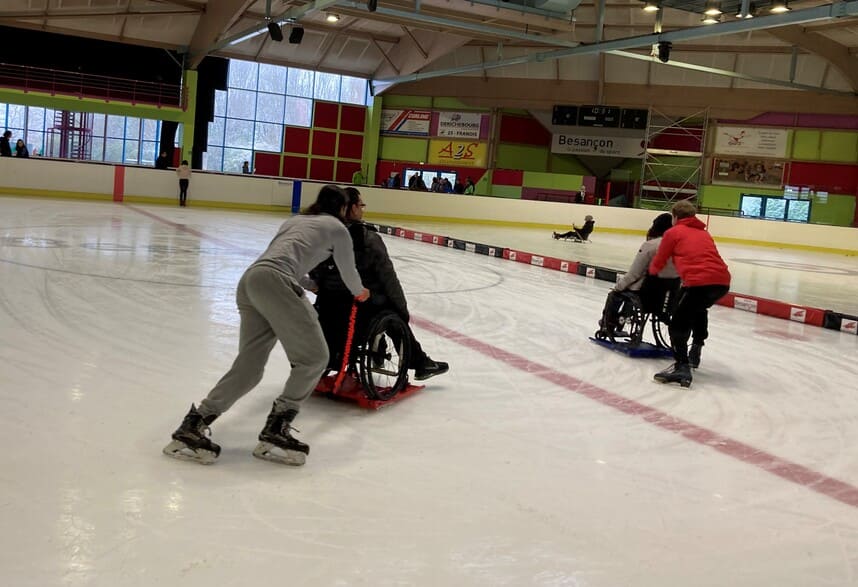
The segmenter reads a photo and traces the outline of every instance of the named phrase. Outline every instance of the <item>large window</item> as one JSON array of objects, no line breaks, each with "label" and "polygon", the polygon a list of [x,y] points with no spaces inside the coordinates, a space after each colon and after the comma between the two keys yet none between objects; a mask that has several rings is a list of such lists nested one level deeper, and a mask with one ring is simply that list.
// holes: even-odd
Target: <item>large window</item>
[{"label": "large window", "polygon": [[204,157],[204,169],[240,173],[244,161],[252,163],[255,151],[281,152],[285,125],[311,127],[312,119],[313,99],[365,105],[368,99],[368,83],[366,79],[231,59],[227,91],[216,91],[214,119],[209,125],[208,147]]},{"label": "large window", "polygon": [[[157,157],[161,128],[161,121],[95,113],[90,115],[92,119],[91,130],[91,160],[129,164],[152,165]],[[22,139],[26,143],[31,156],[49,156],[58,153],[57,141],[59,140],[58,131],[53,131],[54,127],[60,125],[62,112],[38,107],[0,103],[0,131],[11,130],[13,146],[18,139]],[[175,146],[181,143],[182,125],[179,125]],[[50,152],[53,144],[54,153]]]},{"label": "large window", "polygon": [[809,222],[811,207],[811,202],[807,199],[798,199],[791,192],[788,185],[784,197],[749,194],[742,194],[740,204],[741,213],[743,217],[805,223]]}]

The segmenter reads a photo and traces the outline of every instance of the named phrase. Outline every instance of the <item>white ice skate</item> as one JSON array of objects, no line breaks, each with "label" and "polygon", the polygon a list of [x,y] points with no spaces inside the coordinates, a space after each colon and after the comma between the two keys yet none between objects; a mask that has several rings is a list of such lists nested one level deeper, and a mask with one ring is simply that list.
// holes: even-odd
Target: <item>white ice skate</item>
[{"label": "white ice skate", "polygon": [[265,460],[291,466],[301,466],[305,464],[306,460],[306,453],[296,450],[285,450],[278,446],[270,442],[260,441],[253,452],[253,456]]},{"label": "white ice skate", "polygon": [[218,459],[218,453],[213,451],[207,450],[201,448],[194,450],[182,441],[176,440],[172,440],[169,444],[164,447],[163,452],[166,455],[181,460],[192,461],[207,465],[213,464]]}]

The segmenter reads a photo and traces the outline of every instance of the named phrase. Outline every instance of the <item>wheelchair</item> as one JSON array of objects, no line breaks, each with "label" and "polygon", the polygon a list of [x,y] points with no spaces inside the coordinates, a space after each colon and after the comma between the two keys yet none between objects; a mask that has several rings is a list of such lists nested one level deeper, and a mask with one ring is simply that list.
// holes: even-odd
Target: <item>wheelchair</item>
[{"label": "wheelchair", "polygon": [[[332,384],[325,391],[336,394],[342,389],[349,393],[358,391],[369,400],[388,401],[409,387],[408,369],[411,357],[411,346],[408,326],[399,315],[389,309],[377,309],[361,304],[354,304],[349,307],[354,319],[341,312],[333,312],[334,316],[322,316],[330,308],[320,311],[320,322],[329,348],[330,358],[327,376],[322,378]],[[349,346],[348,330],[351,330],[351,345]],[[336,371],[335,383],[330,381]]]},{"label": "wheelchair", "polygon": [[678,279],[662,279],[652,276],[648,276],[639,292],[627,291],[609,293],[618,298],[614,300],[616,310],[612,326],[603,323],[610,320],[607,302],[600,325],[600,329],[593,335],[596,340],[632,348],[640,347],[644,342],[644,335],[649,325],[657,349],[671,349],[668,333],[669,321],[678,295],[680,284]]}]

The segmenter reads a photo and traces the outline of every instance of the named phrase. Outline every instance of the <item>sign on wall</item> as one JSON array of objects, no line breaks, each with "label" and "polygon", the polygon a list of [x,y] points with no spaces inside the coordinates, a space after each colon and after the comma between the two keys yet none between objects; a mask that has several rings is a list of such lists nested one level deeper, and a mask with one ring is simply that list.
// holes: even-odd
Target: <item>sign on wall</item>
[{"label": "sign on wall", "polygon": [[431,115],[431,111],[407,110],[391,110],[383,109],[381,116],[381,132],[384,134],[389,134],[419,136],[428,136],[430,131]]},{"label": "sign on wall", "polygon": [[428,160],[429,164],[471,167],[485,167],[487,156],[487,144],[474,141],[442,140],[434,139],[430,140]]},{"label": "sign on wall", "polygon": [[778,158],[787,158],[788,133],[787,129],[752,127],[724,126],[717,126],[716,130],[715,153],[720,154],[737,155]]},{"label": "sign on wall", "polygon": [[638,137],[582,134],[577,132],[556,133],[552,137],[551,153],[563,154],[621,157],[626,158],[645,158],[645,139]]},{"label": "sign on wall", "polygon": [[476,113],[440,112],[438,118],[438,127],[437,136],[445,137],[458,138],[479,139],[480,137],[482,114]]},{"label": "sign on wall", "polygon": [[737,157],[723,157],[714,160],[712,184],[728,184],[757,185],[777,188],[782,186],[785,166],[785,161],[767,160]]}]

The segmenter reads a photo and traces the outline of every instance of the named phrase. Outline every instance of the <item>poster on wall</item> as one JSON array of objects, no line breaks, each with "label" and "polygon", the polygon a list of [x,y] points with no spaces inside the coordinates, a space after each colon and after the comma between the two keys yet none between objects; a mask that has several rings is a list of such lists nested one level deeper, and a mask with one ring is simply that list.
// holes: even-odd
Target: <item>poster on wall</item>
[{"label": "poster on wall", "polygon": [[383,109],[381,116],[381,132],[384,134],[417,136],[428,136],[430,131],[431,115],[431,111],[407,110],[391,110]]},{"label": "poster on wall", "polygon": [[435,139],[430,140],[428,160],[429,164],[469,167],[486,167],[487,147],[486,143],[452,140],[440,140]]},{"label": "poster on wall", "polygon": [[737,155],[778,158],[786,158],[787,154],[788,133],[787,129],[750,127],[718,126],[716,130],[715,152],[719,154]]},{"label": "poster on wall", "polygon": [[775,188],[779,188],[783,183],[785,161],[744,158],[718,158],[714,160],[712,180],[712,184],[724,184],[757,185]]},{"label": "poster on wall", "polygon": [[440,112],[438,115],[438,127],[437,136],[443,137],[477,139],[480,138],[482,114],[477,113]]},{"label": "poster on wall", "polygon": [[552,134],[551,152],[557,154],[591,155],[630,158],[643,158],[645,154],[645,139],[637,137],[581,134],[577,132]]}]

